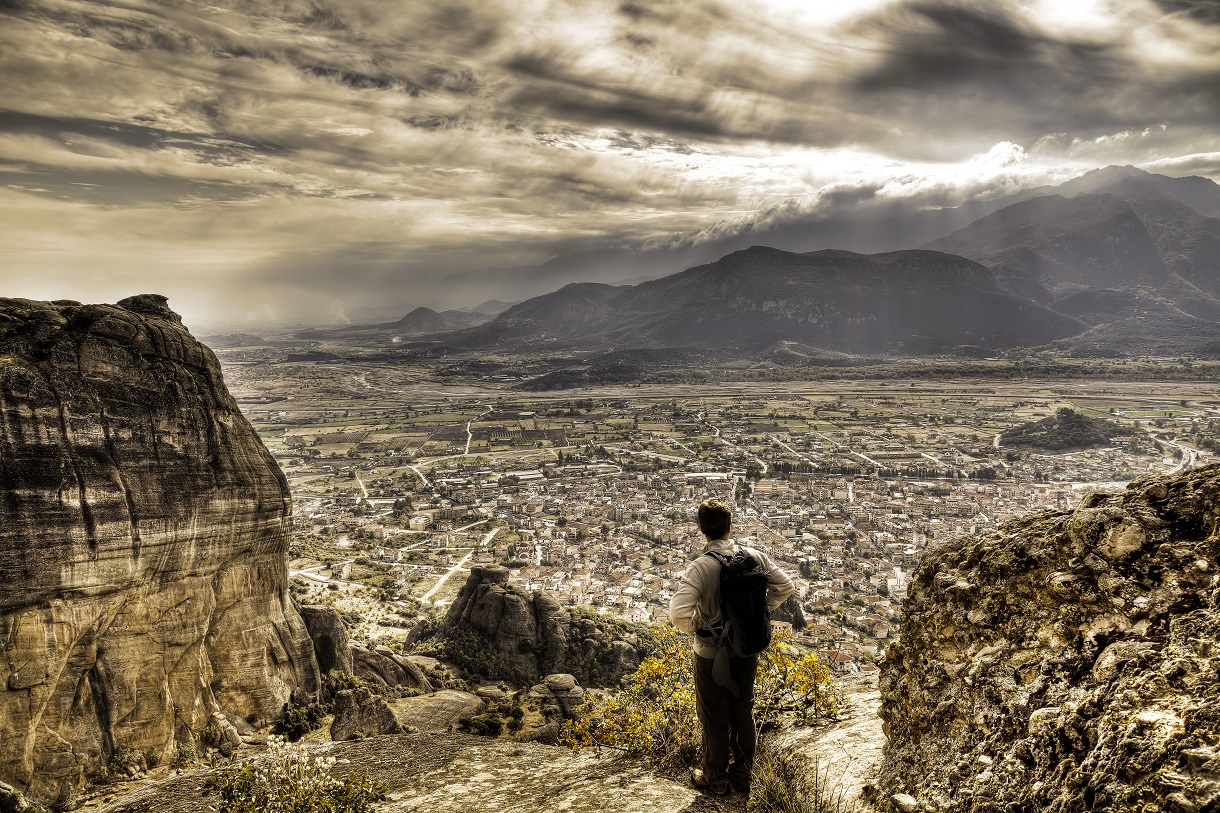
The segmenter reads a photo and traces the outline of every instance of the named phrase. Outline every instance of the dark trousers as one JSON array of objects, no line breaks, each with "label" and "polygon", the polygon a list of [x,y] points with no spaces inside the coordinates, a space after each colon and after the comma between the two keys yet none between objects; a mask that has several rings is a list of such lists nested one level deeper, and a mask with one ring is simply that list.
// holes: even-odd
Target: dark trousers
[{"label": "dark trousers", "polygon": [[713,679],[713,659],[695,656],[694,676],[697,714],[701,724],[704,748],[703,765],[704,776],[711,785],[722,786],[731,778],[737,784],[748,784],[756,749],[756,731],[753,715],[754,683],[758,665],[758,656],[730,659],[730,674],[740,690],[740,695],[735,698],[729,689],[716,684]]}]

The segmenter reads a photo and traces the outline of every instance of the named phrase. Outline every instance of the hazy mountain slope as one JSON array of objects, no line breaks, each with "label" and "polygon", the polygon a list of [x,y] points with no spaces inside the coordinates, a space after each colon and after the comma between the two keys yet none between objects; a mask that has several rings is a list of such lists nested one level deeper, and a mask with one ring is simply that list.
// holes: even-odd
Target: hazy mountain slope
[{"label": "hazy mountain slope", "polygon": [[609,286],[571,286],[512,308],[487,325],[453,338],[457,345],[471,347],[515,341],[525,346],[545,340],[570,349],[665,347],[713,347],[753,354],[784,340],[840,352],[922,351],[941,350],[964,344],[997,347],[1043,343],[1080,332],[1087,327],[1080,321],[999,289],[987,268],[965,259],[929,251],[909,251],[870,256],[838,251],[797,254],[756,246],[678,274],[626,288],[607,290]]},{"label": "hazy mountain slope", "polygon": [[470,327],[488,321],[492,314],[455,310],[439,312],[426,307],[418,307],[391,325],[396,331],[405,334],[427,334]]},{"label": "hazy mountain slope", "polygon": [[1021,202],[987,216],[945,238],[929,243],[925,248],[957,254],[987,264],[1013,269],[1027,267],[1038,280],[1058,284],[1066,283],[1088,287],[1115,288],[1141,284],[1159,287],[1165,283],[1167,272],[1152,234],[1131,204],[1111,195],[1089,195],[1070,199],[1052,195]]},{"label": "hazy mountain slope", "polygon": [[[513,299],[542,294],[573,282],[589,281],[622,284],[652,279],[708,262],[757,244],[794,252],[835,249],[867,253],[894,251],[928,244],[1004,208],[1029,199],[1055,194],[1065,198],[1107,193],[1123,199],[1170,200],[1184,204],[1207,216],[1220,216],[1220,185],[1201,177],[1170,178],[1127,166],[1113,166],[1089,172],[1058,186],[1037,187],[986,200],[970,200],[957,207],[932,208],[932,201],[883,199],[866,187],[821,197],[815,202],[790,202],[792,211],[761,212],[752,222],[714,224],[702,233],[676,237],[670,245],[632,249],[596,249],[565,253],[537,265],[472,270],[445,277],[445,286],[451,290],[480,291],[479,295]],[[812,211],[802,211],[802,206],[812,206]]]}]

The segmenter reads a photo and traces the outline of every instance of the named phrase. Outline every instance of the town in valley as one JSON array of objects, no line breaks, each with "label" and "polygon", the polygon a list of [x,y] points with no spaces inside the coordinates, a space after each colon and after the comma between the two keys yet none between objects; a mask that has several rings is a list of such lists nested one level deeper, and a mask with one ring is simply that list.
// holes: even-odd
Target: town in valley
[{"label": "town in valley", "polygon": [[[310,601],[334,603],[354,625],[356,639],[394,646],[421,617],[443,613],[474,566],[506,566],[513,585],[550,594],[563,604],[638,622],[665,622],[680,572],[704,544],[694,522],[694,508],[712,495],[735,505],[734,538],[769,553],[797,582],[800,613],[781,623],[839,673],[870,673],[893,635],[906,584],[925,549],[960,534],[978,535],[1035,510],[1070,510],[1092,490],[1119,491],[1132,479],[1184,470],[1214,460],[1220,416],[1220,391],[1205,382],[851,380],[779,383],[726,382],[720,385],[631,385],[542,393],[514,390],[512,380],[450,385],[416,380],[394,366],[316,363],[261,365],[227,361],[225,375],[238,401],[287,476],[293,495],[292,589]],[[1055,451],[1000,442],[1003,432],[1066,410],[1116,423],[1126,434],[1107,445]]]}]

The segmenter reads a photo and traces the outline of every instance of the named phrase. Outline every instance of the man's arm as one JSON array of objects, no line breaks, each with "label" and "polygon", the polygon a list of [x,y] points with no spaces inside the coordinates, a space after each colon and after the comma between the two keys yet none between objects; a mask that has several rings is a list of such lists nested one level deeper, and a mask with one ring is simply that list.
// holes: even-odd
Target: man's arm
[{"label": "man's arm", "polygon": [[764,563],[766,567],[768,584],[767,593],[767,601],[768,609],[773,611],[781,605],[795,590],[795,586],[791,580],[770,558],[765,556]]},{"label": "man's arm", "polygon": [[670,608],[670,619],[674,626],[684,632],[692,634],[704,626],[699,607],[702,590],[698,572],[693,562],[681,576],[681,584],[671,599]]}]

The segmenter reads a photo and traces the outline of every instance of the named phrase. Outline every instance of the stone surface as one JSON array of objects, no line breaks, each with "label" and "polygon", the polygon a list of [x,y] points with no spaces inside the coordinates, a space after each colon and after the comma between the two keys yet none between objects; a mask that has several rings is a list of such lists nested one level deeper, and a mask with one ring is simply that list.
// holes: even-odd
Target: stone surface
[{"label": "stone surface", "polygon": [[541,592],[528,594],[508,584],[508,571],[500,567],[474,567],[441,624],[442,633],[460,625],[469,627],[485,637],[512,668],[528,679],[535,679],[542,675],[561,671],[571,622],[569,613],[550,596]]},{"label": "stone surface", "polygon": [[485,702],[475,695],[457,690],[441,690],[432,694],[398,700],[392,706],[401,725],[423,732],[436,731],[446,731],[464,717],[472,717],[486,712]]},{"label": "stone surface", "polygon": [[331,737],[333,741],[344,741],[386,734],[402,733],[402,727],[384,697],[374,694],[366,687],[341,691],[335,696],[333,712],[334,716],[330,729]]},{"label": "stone surface", "polygon": [[[696,792],[685,779],[660,777],[642,761],[605,751],[600,755],[588,749],[581,752],[530,743],[516,743],[457,734],[408,734],[333,744],[318,748],[316,752],[337,758],[336,774],[358,768],[389,787],[389,800],[377,805],[377,813],[536,813],[554,811],[569,813],[738,813],[745,810],[745,796],[713,797]],[[208,801],[200,794],[207,772],[200,771],[148,786],[102,807],[98,813],[206,813]]]},{"label": "stone surface", "polygon": [[305,623],[313,643],[320,673],[324,676],[333,670],[338,670],[349,675],[354,674],[353,656],[345,625],[336,608],[328,605],[304,605],[299,608],[300,614]]},{"label": "stone surface", "polygon": [[953,539],[927,552],[914,575],[904,605],[900,640],[888,650],[881,672],[882,714],[888,739],[877,798],[906,792],[929,811],[1218,810],[1220,801],[1220,465],[1173,477],[1134,481],[1120,495],[1090,495],[1071,513],[1044,513],[1010,523],[983,537]]},{"label": "stone surface", "polygon": [[288,598],[286,557],[290,516],[287,482],[227,391],[215,356],[189,334],[161,297],[145,295],[111,306],[0,299],[0,584],[0,745],[0,779],[41,803],[65,802],[82,785],[87,770],[108,760],[118,747],[172,753],[175,741],[203,728],[215,711],[272,719],[295,690],[317,691],[316,666],[305,627]]},{"label": "stone surface", "polygon": [[813,726],[788,726],[766,734],[763,739],[765,746],[775,758],[791,765],[797,775],[805,777],[808,784],[812,785],[816,776],[818,783],[828,786],[832,795],[840,796],[847,806],[863,802],[862,794],[873,782],[881,759],[885,739],[879,718],[880,696],[875,675],[844,679],[840,685],[850,705],[836,722]]},{"label": "stone surface", "polygon": [[355,676],[369,683],[391,686],[402,686],[410,688],[417,688],[425,692],[433,692],[433,686],[417,663],[407,657],[396,654],[386,647],[376,647],[371,650],[358,646],[350,646],[350,653],[354,666]]}]

